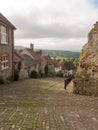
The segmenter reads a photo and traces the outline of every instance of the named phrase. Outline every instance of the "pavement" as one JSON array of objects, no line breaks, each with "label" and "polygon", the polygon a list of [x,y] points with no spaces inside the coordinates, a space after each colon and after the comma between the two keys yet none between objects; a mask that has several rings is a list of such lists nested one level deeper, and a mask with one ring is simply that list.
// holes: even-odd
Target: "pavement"
[{"label": "pavement", "polygon": [[38,80],[29,80],[16,82],[11,84],[0,87],[0,130],[98,130],[98,97],[94,97],[79,95],[74,95],[72,92],[72,82],[68,85],[66,90],[63,89],[64,85],[63,84],[63,80],[55,80],[55,81],[51,79],[41,79],[39,85],[37,84]]}]

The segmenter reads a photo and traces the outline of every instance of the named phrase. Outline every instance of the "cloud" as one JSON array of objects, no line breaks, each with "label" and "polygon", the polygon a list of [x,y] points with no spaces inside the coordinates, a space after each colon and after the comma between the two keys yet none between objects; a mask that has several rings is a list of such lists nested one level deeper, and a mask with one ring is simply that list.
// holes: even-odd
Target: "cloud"
[{"label": "cloud", "polygon": [[[48,38],[40,39],[36,38],[38,39],[25,39],[27,40],[23,39],[17,40],[16,45],[24,45],[25,47],[29,47],[32,40],[32,44],[33,43],[35,47],[33,48],[38,49],[45,49],[60,50],[60,49],[63,50],[68,50],[77,51],[81,51],[83,45],[85,44],[86,38],[82,38],[74,39],[76,38],[68,39],[64,39],[60,38],[62,39],[57,38],[59,39],[53,38]],[[82,44],[79,44],[80,43]]]},{"label": "cloud", "polygon": [[[46,47],[50,47],[47,45],[51,44],[52,45],[54,49],[58,41],[59,43],[58,47],[61,49],[65,47],[65,48],[72,49],[72,45],[77,45],[76,49],[77,47],[80,51],[81,46],[86,39],[88,33],[92,27],[92,26],[97,20],[97,13],[98,9],[94,6],[95,0],[81,0],[83,1],[75,0],[40,0],[28,0],[20,0],[10,0],[5,6],[6,0],[1,0],[3,1],[0,6],[0,7],[7,16],[10,17],[11,21],[13,22],[17,29],[15,32],[15,43],[19,44],[17,42],[21,41],[25,43],[31,40],[35,41],[36,46],[38,41],[39,42],[39,46],[43,44],[43,48]],[[42,44],[41,40],[42,41],[44,42]]]}]

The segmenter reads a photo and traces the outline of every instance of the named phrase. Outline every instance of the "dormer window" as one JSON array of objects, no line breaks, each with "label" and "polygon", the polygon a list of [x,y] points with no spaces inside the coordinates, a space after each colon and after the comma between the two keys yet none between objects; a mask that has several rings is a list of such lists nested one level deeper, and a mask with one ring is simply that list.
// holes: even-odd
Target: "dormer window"
[{"label": "dormer window", "polygon": [[3,26],[1,26],[1,44],[8,44],[8,31],[7,27]]}]

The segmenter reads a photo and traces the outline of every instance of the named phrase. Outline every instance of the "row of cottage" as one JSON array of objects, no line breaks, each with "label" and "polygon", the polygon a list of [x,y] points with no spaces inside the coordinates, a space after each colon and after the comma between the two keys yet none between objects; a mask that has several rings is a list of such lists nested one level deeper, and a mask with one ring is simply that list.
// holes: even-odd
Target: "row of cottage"
[{"label": "row of cottage", "polygon": [[44,75],[45,73],[45,67],[48,66],[48,73],[51,74],[57,74],[62,71],[63,71],[62,66],[56,59],[52,59],[49,55],[45,56],[42,55],[42,51],[41,50],[37,51],[34,51],[34,44],[31,43],[30,46],[30,48],[26,48],[22,50],[18,51],[15,50],[14,53],[14,64],[15,70],[17,70],[19,66],[20,62],[21,63],[20,78],[30,77],[32,71],[36,71],[39,74]]},{"label": "row of cottage", "polygon": [[45,73],[45,66],[48,65],[49,69],[49,73],[57,73],[61,71],[64,73],[66,73],[63,71],[66,71],[65,67],[58,63],[60,62],[57,61],[50,58],[52,57],[48,56],[44,56],[43,57],[41,49],[40,51],[34,51],[34,46],[31,42],[30,47],[31,48],[26,48],[23,50],[19,50],[21,51],[14,50],[14,30],[16,30],[16,27],[5,17],[0,13],[0,77],[8,78],[9,77],[14,77],[15,74],[17,69],[19,69],[20,73],[19,72],[20,78],[22,78],[29,77],[32,70],[34,70],[39,73]]}]

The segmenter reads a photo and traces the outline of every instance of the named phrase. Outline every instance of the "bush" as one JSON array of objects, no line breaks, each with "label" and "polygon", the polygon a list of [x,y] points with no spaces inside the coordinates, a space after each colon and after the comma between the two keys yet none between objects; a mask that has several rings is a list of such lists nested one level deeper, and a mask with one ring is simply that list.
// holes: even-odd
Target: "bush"
[{"label": "bush", "polygon": [[14,81],[18,81],[19,79],[19,71],[17,70],[15,70],[14,75]]},{"label": "bush", "polygon": [[45,75],[47,76],[49,73],[49,68],[47,64],[45,67]]},{"label": "bush", "polygon": [[79,61],[81,61],[83,57],[85,57],[87,53],[88,53],[86,48],[82,49],[82,53],[81,51],[79,58]]},{"label": "bush", "polygon": [[60,72],[55,75],[59,77],[64,77],[63,73],[60,71]]},{"label": "bush", "polygon": [[35,71],[31,71],[31,73],[30,77],[33,78],[38,78],[39,77],[37,72]]},{"label": "bush", "polygon": [[18,71],[20,72],[22,64],[19,60],[18,67]]},{"label": "bush", "polygon": [[55,75],[56,74],[50,73],[46,75],[48,76],[46,77],[54,77]]},{"label": "bush", "polygon": [[0,77],[0,84],[6,84],[10,83],[10,81],[3,77]]}]

